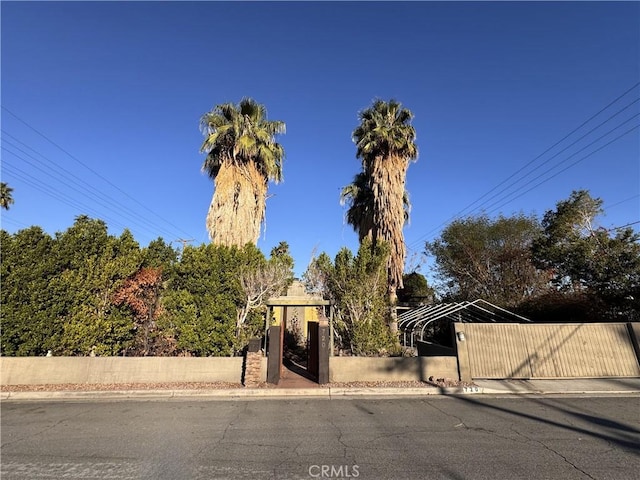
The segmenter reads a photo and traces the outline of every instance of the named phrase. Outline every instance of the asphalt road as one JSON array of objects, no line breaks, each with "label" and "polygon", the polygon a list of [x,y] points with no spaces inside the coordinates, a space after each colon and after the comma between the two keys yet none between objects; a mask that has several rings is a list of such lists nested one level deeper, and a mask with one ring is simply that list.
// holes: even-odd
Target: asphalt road
[{"label": "asphalt road", "polygon": [[554,398],[489,398],[473,395],[460,398],[447,397],[376,399],[323,399],[179,401],[2,402],[1,411],[1,479],[312,479],[317,478],[400,479],[637,479],[640,471],[640,397]]}]

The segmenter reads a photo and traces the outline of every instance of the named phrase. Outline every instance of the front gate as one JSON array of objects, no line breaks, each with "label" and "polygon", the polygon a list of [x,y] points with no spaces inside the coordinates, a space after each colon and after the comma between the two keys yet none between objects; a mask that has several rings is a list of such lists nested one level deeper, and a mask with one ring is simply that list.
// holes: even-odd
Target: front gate
[{"label": "front gate", "polygon": [[307,342],[307,370],[310,375],[317,379],[319,371],[319,324],[316,322],[309,322],[307,325],[308,329]]},{"label": "front gate", "polygon": [[[308,322],[308,351],[307,372],[320,384],[327,384],[329,381],[329,358],[330,344],[329,340],[330,330],[328,325],[324,325],[317,322]],[[269,340],[268,347],[267,372],[267,382],[275,385],[279,382],[281,375],[283,350],[282,345],[282,332],[280,326],[273,326],[268,329]]]},{"label": "front gate", "polygon": [[[329,380],[329,355],[331,351],[331,329],[330,325],[333,318],[333,306],[331,301],[313,298],[290,296],[270,298],[266,303],[268,307],[265,336],[266,349],[268,357],[267,366],[267,383],[278,384],[282,375],[282,370],[284,335],[286,326],[286,307],[329,307],[331,318],[327,319],[322,312],[319,322],[308,321],[307,326],[307,373],[320,384],[327,384]],[[281,326],[271,326],[273,307],[283,307],[285,311],[283,313]]]}]

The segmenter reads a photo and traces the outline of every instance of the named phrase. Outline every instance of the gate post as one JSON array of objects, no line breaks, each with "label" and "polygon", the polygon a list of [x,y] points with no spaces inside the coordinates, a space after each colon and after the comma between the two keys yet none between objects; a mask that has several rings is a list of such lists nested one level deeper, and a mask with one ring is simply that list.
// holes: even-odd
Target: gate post
[{"label": "gate post", "polygon": [[322,385],[329,383],[329,367],[330,335],[330,330],[328,322],[326,318],[320,321],[318,329],[318,384]]},{"label": "gate post", "polygon": [[462,323],[454,322],[454,327],[455,343],[457,355],[459,378],[461,381],[468,382],[472,382],[468,350],[466,338],[463,329],[464,328]]},{"label": "gate post", "polygon": [[267,375],[267,383],[278,384],[280,377],[280,367],[282,359],[281,356],[281,349],[280,340],[281,342],[280,326],[271,326],[268,330],[268,342]]}]

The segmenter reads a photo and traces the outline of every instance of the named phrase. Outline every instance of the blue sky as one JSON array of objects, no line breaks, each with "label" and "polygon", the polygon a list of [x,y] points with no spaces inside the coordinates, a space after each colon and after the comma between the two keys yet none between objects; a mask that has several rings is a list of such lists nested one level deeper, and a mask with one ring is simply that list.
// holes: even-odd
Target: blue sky
[{"label": "blue sky", "polygon": [[2,227],[10,232],[38,224],[51,234],[67,229],[80,213],[105,220],[115,235],[127,226],[143,247],[159,236],[180,246],[178,239],[193,239],[192,245],[208,242],[205,219],[214,186],[202,170],[200,116],[217,105],[250,96],[267,107],[269,118],[285,121],[288,132],[279,138],[285,149],[284,182],[270,187],[265,231],[257,244],[266,254],[282,240],[289,242],[299,276],[304,272],[314,250],[334,255],[342,246],[357,250],[357,237],[344,221],[345,208],[339,205],[339,192],[360,169],[351,135],[358,122],[358,113],[377,98],[398,100],[413,112],[420,158],[408,168],[407,185],[413,207],[410,225],[405,228],[409,266],[429,275],[428,264],[419,258],[426,240],[432,240],[453,217],[466,214],[542,214],[576,189],[586,189],[604,200],[606,213],[600,223],[607,228],[640,221],[640,101],[640,3],[636,2],[159,2],[1,2],[2,180],[14,188],[15,205],[2,214]]}]

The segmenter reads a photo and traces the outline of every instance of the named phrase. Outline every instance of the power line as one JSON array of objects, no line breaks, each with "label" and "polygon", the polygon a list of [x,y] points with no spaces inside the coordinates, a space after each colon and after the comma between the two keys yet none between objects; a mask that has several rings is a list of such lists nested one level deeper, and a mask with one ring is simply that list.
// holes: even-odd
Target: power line
[{"label": "power line", "polygon": [[611,205],[606,206],[606,208],[607,210],[615,207],[619,205],[640,197],[640,193],[635,195],[617,202]]},{"label": "power line", "polygon": [[1,217],[1,221],[2,223],[6,222],[10,224],[12,224],[19,227],[21,226],[27,228],[31,226],[24,223],[11,218],[6,218],[5,214],[4,213]]},{"label": "power line", "polygon": [[[506,198],[508,198],[519,191],[558,167],[579,153],[590,147],[622,126],[640,115],[639,113],[620,124],[579,150],[575,152],[563,160],[541,174],[535,177],[514,191],[497,201],[490,204],[485,208],[490,208]],[[555,174],[538,183],[534,188],[554,178],[560,173],[577,164],[614,142],[636,129],[640,125],[636,125],[619,136],[593,151],[579,160],[570,164],[568,167],[561,170]],[[513,200],[522,196],[522,194],[517,196],[505,203],[500,204],[496,209],[501,207]],[[533,189],[528,189],[523,194],[532,190]]]},{"label": "power line", "polygon": [[91,207],[83,204],[62,193],[58,190],[46,184],[40,180],[32,176],[20,169],[12,165],[4,165],[3,169],[7,168],[11,175],[21,180],[26,184],[39,191],[73,208],[79,208],[96,217],[106,219],[113,226],[118,226],[122,228],[128,228],[127,226],[114,219],[102,214]]},{"label": "power line", "polygon": [[[176,235],[158,224],[149,220],[132,210],[127,206],[115,199],[102,193],[95,188],[91,189],[89,184],[68,170],[56,164],[44,155],[2,130],[2,132],[48,161],[46,162],[42,161],[5,139],[1,148],[15,157],[39,170],[43,167],[49,172],[56,176],[58,181],[66,187],[110,210],[116,205],[120,206],[118,213],[127,217],[132,224],[137,226],[146,230],[150,227],[154,230],[164,232],[168,237]],[[8,149],[5,144],[19,151],[24,155],[34,160],[38,165]],[[142,222],[148,226],[145,227],[138,222]],[[60,173],[61,170],[64,174]]]},{"label": "power line", "polygon": [[560,174],[579,163],[613,143],[623,137],[630,133],[634,130],[640,127],[640,124],[635,126],[593,151],[564,168],[553,175],[543,180],[527,190],[523,192],[519,195],[500,205],[487,213],[491,213],[534,189],[552,179],[556,177]]},{"label": "power line", "polygon": [[606,230],[608,232],[625,228],[633,225],[640,224],[640,220],[638,221],[636,221],[628,223],[627,224],[616,227],[613,227]]},{"label": "power line", "polygon": [[[539,182],[532,187],[512,198],[508,198],[520,190],[545,174],[553,170],[563,163],[571,158],[581,151],[597,142],[617,129],[625,123],[626,121],[600,137],[596,140],[580,150],[571,155],[555,166],[536,177],[515,191],[501,199],[506,200],[495,208],[486,213],[492,213],[501,208],[507,204],[531,191],[581,162],[632,132],[640,127],[640,125],[636,125],[594,150],[577,160],[573,162],[561,170]],[[440,227],[459,217],[457,215],[452,217],[448,220],[442,223],[437,227],[406,246],[409,250],[416,251],[413,247],[431,234],[436,232]],[[489,207],[494,205],[500,201],[492,203]]]},{"label": "power line", "polygon": [[[436,232],[442,227],[460,216],[463,212],[471,207],[521,172],[583,127],[603,112],[639,86],[640,82],[638,82],[574,129],[539,155],[473,202],[431,230],[417,238],[417,239],[406,245],[408,249],[415,251],[413,247],[417,245]],[[517,181],[512,183],[490,198],[486,200],[471,211],[478,210],[489,200],[494,198],[501,193],[511,188],[518,182],[522,180],[546,163],[557,156],[618,115],[640,100],[636,99],[615,113],[565,148],[527,174],[523,176]],[[612,141],[592,152],[578,161],[573,163],[568,167],[536,185],[536,187],[549,180],[593,154],[627,134],[637,127],[634,127]],[[545,172],[545,174],[555,169],[559,165],[565,162],[587,147],[585,147],[580,150]],[[599,140],[639,115],[634,116],[598,138]],[[515,191],[503,198],[507,198],[528,185],[540,177],[540,175],[528,182]],[[501,205],[502,206],[522,196],[522,194]],[[588,144],[592,146],[595,141]],[[495,205],[495,202],[489,206]],[[526,193],[532,189],[528,189]]]},{"label": "power line", "polygon": [[[621,99],[640,85],[640,82],[638,82],[614,100],[594,114],[581,124],[529,162],[528,162],[515,172],[483,195],[456,214],[456,216],[460,214],[481,200],[496,189],[501,186],[549,152],[579,130],[588,123]],[[640,100],[640,98],[635,100],[620,110],[596,127],[595,127],[563,150],[542,164],[546,163],[565,150],[576,143],[590,133]]]},{"label": "power line", "polygon": [[[527,173],[486,200],[482,202],[481,206],[508,190],[551,161],[585,138],[596,130],[610,121],[632,105],[640,101],[640,98],[638,98],[596,126],[564,148],[543,162],[538,165]],[[624,121],[619,125],[582,148],[543,173],[532,179],[514,191],[525,187],[535,180],[552,170],[574,156],[600,140],[636,117],[640,116],[640,112]],[[501,200],[499,200],[484,208],[489,208]],[[465,210],[463,209],[459,214]]]},{"label": "power line", "polygon": [[128,198],[152,214],[178,231],[185,233],[184,231],[153,211],[123,190],[119,187],[84,163],[45,135],[20,117],[4,106],[0,107],[27,127],[46,140],[65,154],[70,158],[91,172],[99,178],[114,188]]}]

